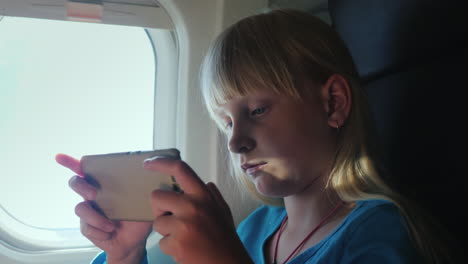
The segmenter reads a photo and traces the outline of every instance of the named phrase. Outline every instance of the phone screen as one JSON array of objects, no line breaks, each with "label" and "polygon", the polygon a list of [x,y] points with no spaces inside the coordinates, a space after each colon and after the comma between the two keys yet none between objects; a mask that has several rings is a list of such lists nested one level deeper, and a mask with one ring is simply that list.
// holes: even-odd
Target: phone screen
[{"label": "phone screen", "polygon": [[82,170],[87,181],[89,183],[97,188],[97,195],[93,205],[96,209],[107,217],[112,220],[145,221],[153,221],[154,217],[152,213],[150,204],[151,192],[156,189],[160,189],[176,191],[181,191],[181,190],[174,177],[157,172],[144,169],[143,164],[145,159],[151,158],[157,156],[161,156],[180,159],[180,152],[176,149],[163,149],[161,150],[126,152],[83,156],[81,160]]}]

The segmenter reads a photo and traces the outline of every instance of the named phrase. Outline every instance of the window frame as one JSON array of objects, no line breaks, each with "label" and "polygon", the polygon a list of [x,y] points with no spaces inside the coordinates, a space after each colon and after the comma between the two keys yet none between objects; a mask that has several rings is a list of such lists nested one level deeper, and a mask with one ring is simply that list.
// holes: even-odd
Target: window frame
[{"label": "window frame", "polygon": [[[162,93],[159,89],[173,89],[168,93],[174,96],[168,103],[173,110],[174,120],[167,127],[171,132],[164,133],[157,130],[167,128],[156,126],[154,135],[155,147],[164,147],[161,145],[157,146],[157,142],[173,142],[172,147],[176,147],[181,151],[182,157],[198,174],[205,181],[214,181],[220,189],[226,189],[225,198],[230,205],[236,222],[248,213],[250,209],[245,200],[238,201],[239,192],[229,187],[231,184],[224,164],[226,155],[225,144],[218,136],[218,132],[203,104],[198,85],[199,67],[205,52],[212,41],[221,30],[243,17],[268,7],[268,0],[242,0],[237,1],[221,0],[199,0],[195,1],[177,0],[150,0],[161,5],[165,9],[154,7],[104,3],[103,23],[166,29],[172,32],[177,58],[171,66],[177,68],[173,73],[176,77],[166,82],[158,78],[171,77],[159,73],[156,80],[157,85],[155,95]],[[3,0],[0,4],[0,15],[5,15],[64,20],[64,0]],[[56,264],[66,262],[70,264],[84,263],[83,259],[91,259],[78,250],[67,252],[54,251],[38,255],[33,251],[12,250],[0,244],[0,259],[4,264],[31,263],[41,263]],[[148,239],[147,248],[157,247],[159,236],[154,233]],[[149,261],[161,259],[156,250],[150,250],[148,254]],[[106,8],[112,6],[114,16],[106,15]],[[41,6],[32,6],[31,1],[45,3]],[[155,71],[162,72],[158,67]],[[134,0],[124,0],[130,3]],[[151,30],[147,31],[152,34]]]},{"label": "window frame", "polygon": [[[154,122],[153,137],[153,145],[164,145],[156,142],[163,142],[167,146],[174,146],[176,140],[174,134],[176,123],[175,119],[163,118],[163,113],[173,113],[172,116],[176,116],[177,94],[177,63],[178,53],[176,39],[174,35],[174,27],[171,20],[164,9],[159,6],[141,6],[137,5],[103,2],[104,14],[101,23],[108,24],[140,27],[145,30],[154,52],[157,61],[155,65],[154,100],[154,120],[164,120],[161,125]],[[79,229],[73,230],[64,230],[42,229],[26,225],[7,212],[0,204],[0,219],[7,219],[7,222],[0,222],[0,259],[2,263],[53,263],[63,263],[64,259],[69,263],[83,263],[93,258],[100,250],[93,245],[78,244],[68,241],[54,241],[32,240],[16,230],[26,230],[46,236],[51,236],[55,233],[62,237],[68,232],[80,232]],[[0,4],[0,17],[7,16],[59,20],[69,20],[64,15],[66,11],[66,1],[50,0],[43,4],[34,3],[24,0],[8,0]],[[158,67],[158,63],[166,63],[165,68]],[[174,89],[168,89],[164,87],[171,87]],[[112,10],[110,13],[105,10]],[[160,97],[164,95],[164,100]],[[12,228],[13,224],[17,228]]]}]

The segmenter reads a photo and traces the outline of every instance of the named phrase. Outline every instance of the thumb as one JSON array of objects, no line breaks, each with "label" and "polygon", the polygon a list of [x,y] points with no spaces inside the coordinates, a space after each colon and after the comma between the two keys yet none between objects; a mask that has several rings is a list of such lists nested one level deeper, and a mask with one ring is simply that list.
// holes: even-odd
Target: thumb
[{"label": "thumb", "polygon": [[234,221],[233,218],[232,213],[229,206],[223,197],[221,193],[217,187],[213,182],[210,182],[206,184],[206,186],[212,197],[215,201],[219,208],[222,209],[224,216],[228,222],[231,226],[235,227]]}]

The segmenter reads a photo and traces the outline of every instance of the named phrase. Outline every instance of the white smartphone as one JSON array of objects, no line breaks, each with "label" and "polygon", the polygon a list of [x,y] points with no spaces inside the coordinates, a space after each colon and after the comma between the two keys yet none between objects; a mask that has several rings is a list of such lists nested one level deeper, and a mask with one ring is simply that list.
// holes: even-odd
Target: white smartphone
[{"label": "white smartphone", "polygon": [[180,192],[181,190],[174,177],[157,172],[144,169],[143,164],[145,159],[151,158],[157,156],[162,156],[176,159],[180,159],[180,152],[176,149],[161,149],[162,150],[126,152],[92,155],[86,155],[81,158],[81,164],[83,173],[87,182],[97,188],[97,195],[93,205],[96,209],[107,217],[112,220],[143,221],[153,221],[154,219],[150,205],[151,192],[156,189],[170,190]]}]

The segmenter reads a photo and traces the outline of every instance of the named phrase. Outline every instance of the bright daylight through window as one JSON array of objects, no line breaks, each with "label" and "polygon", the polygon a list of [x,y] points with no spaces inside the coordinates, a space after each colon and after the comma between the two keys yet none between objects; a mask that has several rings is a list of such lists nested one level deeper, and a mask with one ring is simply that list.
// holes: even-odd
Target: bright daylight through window
[{"label": "bright daylight through window", "polygon": [[5,17],[0,22],[0,176],[0,204],[8,215],[27,226],[43,229],[67,229],[79,227],[79,219],[74,213],[74,207],[82,199],[68,187],[68,180],[74,174],[57,164],[54,159],[56,153],[64,153],[79,158],[83,155],[103,153],[153,149],[153,113],[155,69],[155,58],[150,40],[143,28],[63,21]]}]

